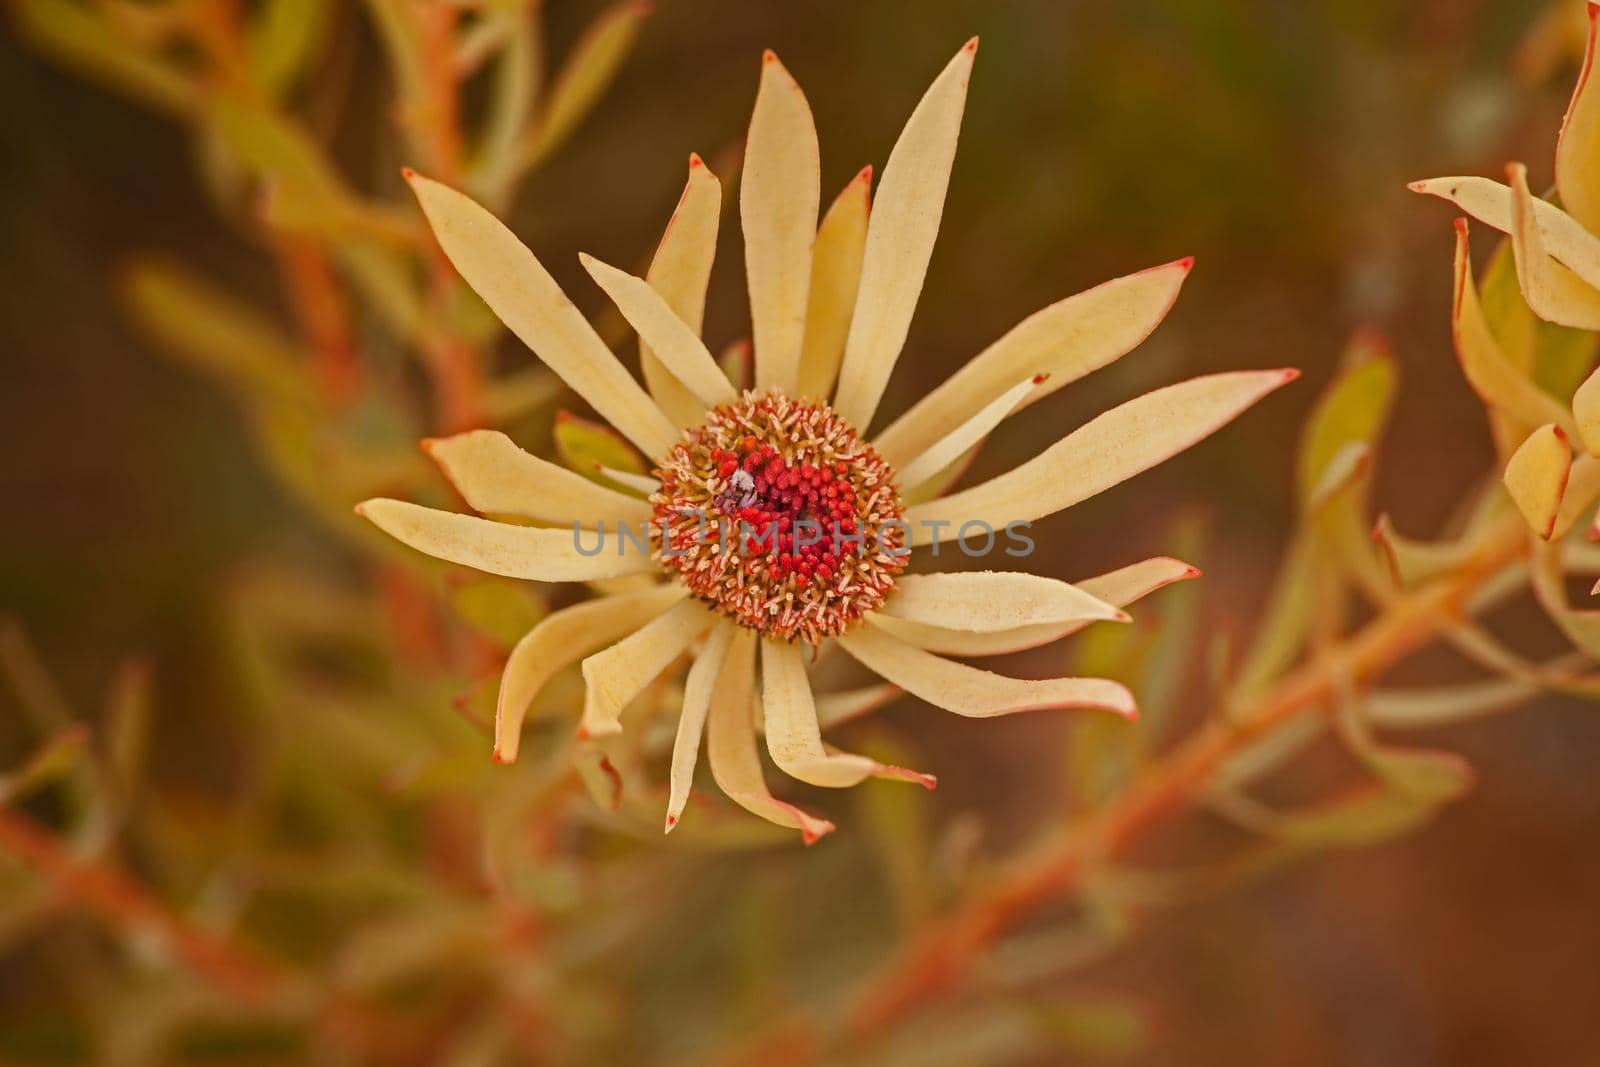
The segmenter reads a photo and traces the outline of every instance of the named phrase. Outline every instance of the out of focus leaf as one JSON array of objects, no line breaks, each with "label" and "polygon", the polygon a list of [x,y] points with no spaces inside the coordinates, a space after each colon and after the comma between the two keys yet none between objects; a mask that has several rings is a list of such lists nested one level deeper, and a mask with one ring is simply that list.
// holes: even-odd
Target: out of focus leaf
[{"label": "out of focus leaf", "polygon": [[[929,866],[928,845],[931,829],[927,791],[906,788],[901,784],[876,778],[860,786],[858,806],[872,841],[871,854],[881,863],[902,929],[911,932],[931,913],[934,902],[928,871]],[[880,731],[862,745],[854,746],[863,754],[890,766],[915,766],[915,755]]]},{"label": "out of focus leaf", "polygon": [[251,21],[249,37],[251,65],[255,83],[270,97],[280,97],[293,87],[303,72],[316,63],[325,45],[335,6],[322,0],[265,0]]},{"label": "out of focus leaf", "polygon": [[472,186],[492,208],[504,204],[518,171],[525,133],[538,99],[543,62],[542,37],[536,12],[528,5],[485,12],[484,21],[494,20],[503,43],[497,55],[474,163]]},{"label": "out of focus leaf", "polygon": [[535,166],[541,162],[571,134],[610,84],[634,43],[650,7],[638,0],[625,0],[608,9],[595,19],[578,42],[557,75],[524,153],[524,165]]},{"label": "out of focus leaf", "polygon": [[630,474],[646,475],[649,469],[636,450],[615,431],[604,425],[563,412],[558,412],[553,434],[556,448],[564,463],[572,470],[594,481],[608,485],[614,484],[599,472],[602,467]]},{"label": "out of focus leaf", "polygon": [[469,625],[501,646],[509,648],[519,640],[546,614],[527,584],[489,578],[477,579],[458,582],[452,587],[450,597],[454,610]]},{"label": "out of focus leaf", "polygon": [[1311,632],[1313,615],[1318,603],[1320,560],[1315,540],[1302,534],[1287,547],[1274,582],[1266,609],[1256,630],[1256,637],[1240,667],[1229,703],[1230,714],[1249,707],[1266,687],[1297,660]]},{"label": "out of focus leaf", "polygon": [[140,659],[131,659],[122,664],[115,675],[108,701],[103,731],[105,742],[108,771],[122,802],[126,804],[132,791],[143,776],[151,726],[152,676],[150,662]]},{"label": "out of focus leaf", "polygon": [[1385,554],[1395,584],[1402,588],[1409,588],[1455,570],[1471,558],[1473,551],[1471,544],[1459,542],[1428,542],[1414,541],[1399,534],[1388,515],[1380,515],[1372,536]]},{"label": "out of focus leaf", "polygon": [[20,0],[11,7],[22,33],[38,48],[115,91],[124,92],[162,110],[179,114],[191,112],[198,102],[197,86],[160,58],[119,37],[90,6],[68,0]]},{"label": "out of focus leaf", "polygon": [[1306,424],[1297,462],[1297,489],[1303,510],[1311,508],[1313,495],[1328,476],[1331,465],[1352,444],[1364,444],[1373,450],[1390,413],[1397,385],[1397,372],[1386,342],[1374,333],[1358,333],[1344,356],[1341,371],[1320,397]]},{"label": "out of focus leaf", "polygon": [[76,771],[83,763],[88,747],[89,732],[86,726],[73,726],[59,732],[31,755],[18,769],[0,776],[0,806],[10,804]]},{"label": "out of focus leaf", "polygon": [[303,358],[292,343],[269,321],[183,268],[157,260],[135,260],[123,274],[123,297],[144,328],[176,355],[198,369],[241,391],[245,400],[265,396],[296,403],[308,403],[315,394]]}]

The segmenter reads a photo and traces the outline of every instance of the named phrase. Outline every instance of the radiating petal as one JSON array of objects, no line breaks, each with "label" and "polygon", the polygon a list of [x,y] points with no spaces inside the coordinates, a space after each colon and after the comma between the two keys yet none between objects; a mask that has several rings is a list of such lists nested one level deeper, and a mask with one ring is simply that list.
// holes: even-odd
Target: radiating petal
[{"label": "radiating petal", "polygon": [[604,418],[654,459],[665,455],[676,441],[679,431],[625,369],[529,249],[492,214],[460,192],[409,171],[405,173],[443,251],[463,277],[493,311],[541,359]]},{"label": "radiating petal", "polygon": [[[655,571],[656,565],[642,548],[614,529],[581,536],[575,528],[537,528],[504,523],[377,497],[359,504],[355,511],[406,545],[442,560],[509,577],[551,582],[584,581]],[[642,539],[644,530],[635,533]]]},{"label": "radiating petal", "polygon": [[1046,623],[1064,623],[1106,620],[1128,621],[1123,611],[1061,580],[1020,572],[983,571],[906,575],[901,576],[879,612],[896,618],[956,630],[990,633]]},{"label": "radiating petal", "polygon": [[1021,407],[1029,395],[1042,387],[1046,376],[1038,375],[1023,380],[979,411],[904,466],[897,469],[896,481],[905,493],[920,487],[945,471],[984,440],[1004,418]]},{"label": "radiating petal", "polygon": [[820,198],[820,155],[812,114],[802,90],[771,50],[764,54],[761,78],[747,141],[740,202],[755,355],[757,389],[795,390],[800,362]]},{"label": "radiating petal", "polygon": [[955,535],[964,522],[986,522],[997,531],[1011,523],[1032,520],[1080,502],[1177,454],[1221,427],[1270,392],[1299,376],[1295,370],[1229,372],[1196,378],[1147,393],[1097,417],[1028,462],[983,484],[907,510],[905,518],[911,528],[913,544],[924,544]]},{"label": "radiating petal", "polygon": [[658,676],[716,621],[712,612],[696,600],[683,600],[623,640],[583,659],[582,670],[587,692],[580,727],[583,736],[599,737],[621,732],[620,716],[624,707]]},{"label": "radiating petal", "polygon": [[[702,326],[706,293],[715,254],[722,203],[721,183],[697,155],[691,154],[686,185],[645,275],[648,282],[691,330],[698,335]],[[641,366],[647,387],[668,416],[682,428],[702,423],[705,410],[691,392],[661,365],[647,343],[640,341]]]},{"label": "radiating petal", "polygon": [[571,471],[525,452],[503,433],[489,430],[475,430],[443,438],[425,440],[422,447],[439,465],[470,506],[479,513],[513,515],[542,521],[565,523],[579,522],[591,530],[601,521],[614,530],[621,522],[641,530],[650,520],[653,511],[648,503],[609,489]]},{"label": "radiating petal", "polygon": [[1170,557],[1154,557],[1093,577],[1074,582],[1078,589],[1113,605],[1123,607],[1175,582],[1198,578],[1201,573],[1199,569],[1183,561]]},{"label": "radiating petal", "polygon": [[751,710],[753,700],[756,633],[738,626],[729,647],[722,673],[712,697],[707,726],[707,754],[713,778],[727,796],[748,811],[775,824],[800,830],[808,846],[834,829],[834,824],[772,797],[765,783]]},{"label": "radiating petal", "polygon": [[737,626],[729,620],[722,620],[712,631],[704,647],[687,674],[682,703],[671,759],[669,781],[669,796],[664,831],[669,832],[677,825],[689,796],[704,726]]},{"label": "radiating petal", "polygon": [[734,401],[738,397],[728,379],[698,336],[649,283],[585,254],[579,254],[582,265],[608,295],[663,366],[701,402],[701,422],[705,409]]},{"label": "radiating petal", "polygon": [[1600,34],[1600,8],[1591,2],[1587,7],[1589,29],[1583,66],[1562,124],[1555,155],[1555,177],[1561,203],[1574,218],[1592,232],[1600,231],[1600,89],[1594,79],[1597,45]]},{"label": "radiating petal", "polygon": [[1534,199],[1527,185],[1526,167],[1514,162],[1507,169],[1513,195],[1512,208],[1512,244],[1520,288],[1530,308],[1542,319],[1571,327],[1590,330],[1600,328],[1600,291],[1588,285],[1547,255],[1535,214]]},{"label": "radiating petal", "polygon": [[798,780],[822,787],[849,787],[874,774],[876,763],[865,757],[843,753],[831,754],[824,748],[801,649],[796,645],[765,638],[761,642],[762,682],[762,701],[768,751],[778,768]]},{"label": "radiating petal", "polygon": [[1089,678],[1015,679],[948,660],[909,645],[875,626],[869,616],[867,623],[837,638],[837,643],[865,666],[914,695],[945,710],[968,717],[988,717],[1049,708],[1098,708],[1131,717],[1137,714],[1133,698],[1125,687],[1111,680]]},{"label": "radiating petal", "polygon": [[1019,381],[1040,373],[1048,377],[1023,403],[1036,401],[1121,357],[1147,338],[1169,311],[1193,262],[1188,258],[1113,280],[1059,301],[1024,320],[912,406],[872,443],[892,465],[904,466]]},{"label": "radiating petal", "polygon": [[961,49],[932,84],[911,115],[884,168],[867,233],[859,291],[833,405],[838,414],[865,434],[904,344],[936,241],[978,39],[974,38]]},{"label": "radiating petal", "polygon": [[[950,655],[978,657],[1009,654],[1056,641],[1079,631],[1095,620],[1091,619],[1035,624],[992,633],[981,633],[915,622],[878,613],[873,615],[874,624],[896,637],[926,651]],[[1077,589],[1116,607],[1123,607],[1174,582],[1199,577],[1200,571],[1187,563],[1168,557],[1157,557],[1074,583]]]},{"label": "radiating petal", "polygon": [[[1547,201],[1536,199],[1534,203],[1535,218],[1547,252],[1590,285],[1600,289],[1600,238],[1588,231],[1573,217]],[[1471,216],[1504,233],[1511,234],[1513,214],[1512,190],[1507,186],[1486,178],[1456,176],[1413,182],[1410,187],[1415,191],[1436,196],[1449,201]]]},{"label": "radiating petal", "polygon": [[1454,274],[1452,332],[1457,355],[1468,383],[1486,405],[1504,414],[1527,429],[1548,422],[1555,422],[1572,431],[1571,417],[1561,404],[1537,386],[1510,362],[1489,329],[1473,278],[1468,225],[1464,219],[1458,219]]},{"label": "radiating petal", "polygon": [[537,695],[557,672],[640,628],[687,594],[687,589],[678,583],[666,583],[645,590],[585,601],[552,613],[535,625],[512,649],[502,673],[495,724],[495,759],[506,764],[518,756],[522,722]]},{"label": "radiating petal", "polygon": [[870,208],[872,167],[868,165],[844,188],[824,215],[816,236],[798,384],[799,395],[819,400],[829,400],[837,378],[857,297]]},{"label": "radiating petal", "polygon": [[1572,455],[1565,433],[1555,424],[1546,424],[1533,432],[1518,448],[1508,461],[1503,477],[1507,490],[1531,528],[1541,537],[1548,540],[1553,534],[1571,468]]}]

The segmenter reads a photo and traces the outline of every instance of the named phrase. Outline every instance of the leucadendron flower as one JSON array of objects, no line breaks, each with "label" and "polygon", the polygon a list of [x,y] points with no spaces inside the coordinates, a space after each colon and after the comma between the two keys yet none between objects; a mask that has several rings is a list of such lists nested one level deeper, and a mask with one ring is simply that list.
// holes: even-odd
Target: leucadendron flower
[{"label": "leucadendron flower", "polygon": [[433,556],[493,573],[544,582],[588,582],[644,575],[653,580],[552,613],[509,654],[499,693],[496,758],[514,760],[525,709],[554,674],[580,660],[587,693],[579,729],[591,739],[621,731],[621,710],[680,657],[690,656],[672,759],[666,829],[682,816],[704,731],[711,772],[722,791],[749,811],[815,839],[832,825],[770,795],[759,758],[758,725],[775,766],[807,784],[844,788],[875,774],[933,781],[824,744],[807,667],[818,645],[833,644],[897,687],[960,716],[986,717],[1042,708],[1091,708],[1131,717],[1136,705],[1123,685],[1099,678],[1009,678],[944,657],[995,655],[1056,640],[1097,620],[1126,620],[1123,605],[1196,571],[1175,559],[1153,558],[1077,584],[1013,571],[903,574],[910,549],[1037,520],[1094,495],[1190,446],[1296,375],[1288,370],[1225,372],[1158,389],[1099,416],[1019,467],[974,487],[940,496],[960,462],[1005,417],[1130,351],[1164,318],[1192,262],[1185,259],[1112,281],[1038,311],[874,435],[868,432],[903,346],[937,233],[977,40],[960,49],[919,103],[890,155],[869,214],[870,169],[851,181],[819,222],[819,146],[806,96],[774,54],[765,54],[747,144],[740,203],[754,346],[754,388],[739,393],[699,338],[718,226],[720,183],[694,156],[685,189],[644,279],[584,256],[581,262],[640,336],[645,389],[632,378],[536,258],[506,227],[462,193],[414,173],[406,174],[445,254],[492,310],[591,407],[650,457],[655,477],[629,494],[524,453],[502,434],[480,430],[429,443],[430,451],[474,510],[551,525],[512,524],[385,499],[365,501],[359,512],[401,541]]}]

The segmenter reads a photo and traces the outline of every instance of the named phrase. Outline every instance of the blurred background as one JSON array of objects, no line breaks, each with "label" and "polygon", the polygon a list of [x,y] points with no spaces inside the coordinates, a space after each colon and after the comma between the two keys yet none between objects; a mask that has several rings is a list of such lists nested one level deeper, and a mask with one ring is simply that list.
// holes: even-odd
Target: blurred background
[{"label": "blurred background", "polygon": [[[1072,579],[1154,554],[1197,554],[1206,574],[1191,605],[1203,633],[1239,632],[1258,610],[1289,524],[1292,441],[1353,331],[1370,324],[1390,338],[1403,388],[1373,496],[1404,530],[1426,534],[1444,523],[1493,457],[1481,412],[1456,370],[1449,337],[1450,211],[1407,192],[1406,181],[1441,173],[1500,173],[1504,159],[1526,159],[1540,188],[1580,51],[1582,5],[1503,0],[1049,0],[880,2],[657,0],[610,84],[583,120],[508,199],[508,220],[587,312],[603,311],[575,256],[644,263],[680,191],[687,152],[736,161],[763,48],[774,47],[809,94],[821,136],[825,203],[867,162],[881,166],[904,118],[947,57],[972,33],[982,39],[942,232],[908,349],[884,404],[896,411],[1030,312],[1096,282],[1190,254],[1198,263],[1168,321],[1135,353],[1005,427],[978,459],[973,478],[1004,470],[1096,412],[1154,386],[1214,369],[1298,365],[1308,378],[1187,455],[1040,526],[1037,571]],[[168,354],[127,300],[130,268],[173,261],[282,325],[297,320],[269,243],[238,217],[192,129],[41,47],[25,4],[12,1],[0,40],[0,499],[0,601],[13,668],[22,648],[91,724],[132,656],[151,679],[144,767],[126,818],[160,811],[160,828],[125,845],[124,862],[181,907],[204,913],[202,868],[259,846],[251,834],[216,835],[206,812],[285,804],[274,841],[336,842],[370,824],[396,840],[385,862],[442,884],[466,878],[474,846],[420,843],[432,828],[472,826],[491,766],[483,738],[415,725],[485,674],[482,659],[452,643],[437,661],[390,633],[381,653],[305,649],[296,664],[320,681],[381,676],[390,657],[434,680],[408,704],[371,702],[364,728],[415,737],[393,762],[459,750],[445,787],[388,794],[377,770],[346,782],[310,763],[254,801],[239,791],[264,735],[239,678],[236,595],[250,575],[291,599],[275,567],[372,602],[401,595],[372,577],[365,543],[316,511],[273,469],[234,391]],[[1526,712],[1453,728],[1440,738],[1477,765],[1477,788],[1414,836],[1329,855],[1152,916],[1105,958],[1045,985],[1058,1003],[1076,1005],[1080,1044],[1014,1062],[1476,1064],[1599,1062],[1600,854],[1600,718],[1552,698]],[[634,867],[587,906],[667,889],[673,905],[654,920],[595,933],[604,963],[569,1003],[555,983],[544,1007],[613,1036],[544,1062],[646,1062],[631,1041],[673,1043],[673,1027],[747,1026],[835,987],[889,920],[859,890],[885,884],[881,783],[863,795],[803,795],[841,831],[810,851],[784,844],[731,855],[589,827],[566,856],[581,887],[587,863]],[[1006,850],[1063,788],[1062,724],[1052,721],[955,722],[903,701],[876,721],[942,784],[911,813],[933,862]],[[100,1007],[152,981],[86,973],[106,934],[43,906],[0,926],[0,1058],[22,1063],[92,1061],[121,1016]],[[396,167],[416,161],[395,134],[397,92],[381,36],[360,5],[334,2],[284,107],[303,117],[353,189],[410,212]],[[302,886],[240,919],[265,951],[305,965],[381,908],[357,893],[309,902]],[[407,1052],[371,1062],[431,1062],[470,1011],[471,984],[444,997],[419,978]],[[705,329],[714,351],[747,331],[737,227],[727,216]],[[550,67],[573,50],[606,4],[546,0],[541,17]],[[296,1062],[299,1037],[260,1035],[188,1050],[198,1062]],[[357,317],[356,346],[397,389],[411,384],[383,329]],[[37,742],[8,692],[0,706],[0,765],[14,766]],[[519,414],[518,441],[542,447],[567,396]],[[370,805],[386,813],[368,824],[327,813],[321,793]],[[440,426],[415,410],[372,433],[410,440]],[[487,365],[510,373],[530,360],[508,339],[485,346]],[[1207,709],[1178,696],[1173,721],[1189,725]],[[1157,596],[1138,615],[1158,622],[1178,609]],[[34,813],[47,824],[68,817],[47,797]],[[166,4],[66,4],[94,12]],[[1449,672],[1445,661],[1414,665],[1418,678]],[[300,705],[292,680],[272,700]],[[1013,1062],[978,1050],[962,1063]]]}]

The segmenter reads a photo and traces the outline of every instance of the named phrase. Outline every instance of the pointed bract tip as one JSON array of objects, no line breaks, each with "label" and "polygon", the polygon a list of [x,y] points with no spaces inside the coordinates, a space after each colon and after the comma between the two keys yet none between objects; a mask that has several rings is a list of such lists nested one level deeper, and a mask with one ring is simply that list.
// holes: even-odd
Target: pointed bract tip
[{"label": "pointed bract tip", "polygon": [[1508,179],[1514,183],[1520,179],[1525,181],[1527,172],[1526,165],[1518,161],[1507,162],[1505,170]]},{"label": "pointed bract tip", "polygon": [[691,152],[688,161],[688,166],[691,171],[700,168],[704,166],[704,162],[701,156],[696,152]]},{"label": "pointed bract tip", "polygon": [[491,759],[494,764],[499,765],[509,765],[512,761],[505,756],[497,747],[491,754]]},{"label": "pointed bract tip", "polygon": [[1117,610],[1115,613],[1107,617],[1109,621],[1115,621],[1121,623],[1129,623],[1133,620],[1131,614],[1123,610]]},{"label": "pointed bract tip", "polygon": [[1281,378],[1281,383],[1286,384],[1294,381],[1300,378],[1302,373],[1298,368],[1284,368],[1279,371]]},{"label": "pointed bract tip", "polygon": [[1425,180],[1418,180],[1407,183],[1407,188],[1414,192],[1421,193],[1426,192],[1427,184]]},{"label": "pointed bract tip", "polygon": [[855,180],[864,184],[870,184],[874,170],[873,165],[869,163],[862,168],[858,173]]},{"label": "pointed bract tip", "polygon": [[422,438],[419,442],[419,449],[430,457],[435,456],[435,452],[440,442],[438,438]]},{"label": "pointed bract tip", "polygon": [[1591,588],[1590,593],[1591,596],[1600,595],[1600,579],[1597,579],[1595,585]]},{"label": "pointed bract tip", "polygon": [[937,789],[938,781],[936,776],[932,774],[924,774],[920,776],[921,783],[925,789],[932,791]]},{"label": "pointed bract tip", "polygon": [[678,817],[673,814],[668,814],[665,819],[663,834],[670,834],[679,822]]},{"label": "pointed bract tip", "polygon": [[588,269],[598,262],[595,257],[586,252],[579,251],[577,255],[581,265]]},{"label": "pointed bract tip", "polygon": [[770,48],[763,50],[762,61],[764,65],[769,65],[778,61],[777,53]]},{"label": "pointed bract tip", "polygon": [[583,742],[590,740],[590,732],[586,726],[581,725],[577,728],[576,735],[576,740]]},{"label": "pointed bract tip", "polygon": [[1203,576],[1203,570],[1190,564],[1181,578],[1185,580],[1195,579]]},{"label": "pointed bract tip", "polygon": [[366,517],[366,508],[368,502],[364,501],[353,506],[353,513],[362,517]]},{"label": "pointed bract tip", "polygon": [[972,36],[963,47],[963,51],[969,54],[975,54],[979,45],[979,36]]},{"label": "pointed bract tip", "polygon": [[1033,385],[1040,385],[1047,381],[1050,376],[1048,373],[1041,373],[1043,372],[1034,374],[1031,380]]},{"label": "pointed bract tip", "polygon": [[403,179],[410,183],[416,180],[419,176],[416,170],[408,166],[403,166],[400,170]]},{"label": "pointed bract tip", "polygon": [[1192,255],[1181,258],[1175,261],[1175,265],[1181,270],[1187,273],[1193,268],[1195,261],[1195,257]]},{"label": "pointed bract tip", "polygon": [[801,826],[803,842],[808,847],[814,844],[823,837],[833,832],[836,828],[834,824],[826,820],[818,820],[814,823],[808,822]]}]

